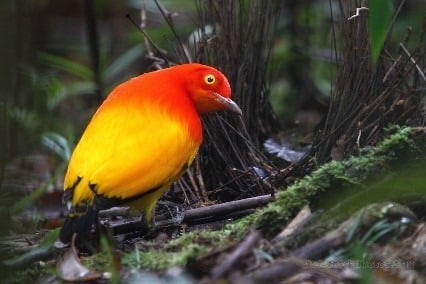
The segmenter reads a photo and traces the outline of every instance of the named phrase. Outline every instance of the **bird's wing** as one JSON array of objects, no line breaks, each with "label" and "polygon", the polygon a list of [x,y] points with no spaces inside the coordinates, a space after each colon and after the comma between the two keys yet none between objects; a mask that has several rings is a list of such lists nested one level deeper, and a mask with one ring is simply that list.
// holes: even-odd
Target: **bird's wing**
[{"label": "bird's wing", "polygon": [[[95,114],[77,146],[70,161],[64,184],[65,189],[72,188],[72,204],[87,203],[93,202],[94,193],[106,198],[123,199],[130,199],[172,182],[180,176],[184,167],[191,163],[197,153],[200,141],[194,141],[190,136],[185,122],[180,121],[161,109],[158,105],[146,104],[142,106],[111,107],[102,109]],[[81,179],[74,188],[77,179]]]}]

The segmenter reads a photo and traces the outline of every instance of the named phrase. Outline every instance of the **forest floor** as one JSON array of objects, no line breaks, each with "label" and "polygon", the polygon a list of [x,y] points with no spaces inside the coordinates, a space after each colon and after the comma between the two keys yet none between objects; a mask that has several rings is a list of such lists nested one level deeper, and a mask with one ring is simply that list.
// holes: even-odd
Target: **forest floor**
[{"label": "forest floor", "polygon": [[[103,283],[114,280],[123,283],[155,282],[160,283],[210,283],[225,280],[229,283],[298,283],[302,282],[325,283],[351,283],[362,280],[366,283],[423,283],[426,279],[426,202],[424,168],[426,161],[420,145],[425,145],[425,129],[398,128],[376,147],[367,150],[359,156],[338,162],[329,162],[286,188],[281,188],[273,194],[234,202],[230,204],[203,205],[196,209],[182,211],[166,203],[160,204],[157,214],[156,230],[148,233],[140,229],[138,217],[128,217],[122,209],[105,213],[101,218],[104,227],[109,228],[109,238],[94,240],[90,253],[77,253],[75,247],[59,250],[53,247],[61,221],[60,190],[54,186],[48,190],[44,189],[41,197],[33,206],[10,216],[4,215],[2,227],[8,225],[7,233],[0,239],[5,283],[37,281],[43,283],[60,283],[60,278],[75,282],[84,281]],[[34,169],[15,172],[15,180],[26,181],[18,185],[23,189],[33,188],[32,195],[40,189],[41,172],[35,173]],[[40,164],[40,156],[34,160]],[[13,174],[8,181],[13,183]]]}]

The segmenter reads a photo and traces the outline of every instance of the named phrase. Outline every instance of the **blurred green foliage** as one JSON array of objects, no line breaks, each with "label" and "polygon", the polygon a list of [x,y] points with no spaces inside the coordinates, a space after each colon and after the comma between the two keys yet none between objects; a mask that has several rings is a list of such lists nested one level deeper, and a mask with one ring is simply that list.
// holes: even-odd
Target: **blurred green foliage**
[{"label": "blurred green foliage", "polygon": [[[94,79],[95,75],[92,68],[82,63],[76,62],[72,59],[48,53],[40,53],[40,60],[51,68],[56,68],[65,72],[67,74],[75,75],[75,80],[71,81],[64,89],[63,96],[65,98],[70,96],[94,94],[96,87]],[[108,83],[105,96],[106,96],[109,91],[121,81],[128,78],[130,74],[125,77],[119,75],[125,73],[126,68],[142,56],[144,50],[142,44],[137,44],[126,51],[113,60],[108,57],[108,53],[105,47],[101,49],[100,59],[101,73],[101,80]],[[111,62],[109,66],[107,62]]]},{"label": "blurred green foliage", "polygon": [[[4,133],[3,154],[5,159],[39,150],[45,132],[57,133],[67,140],[71,148],[99,102],[93,98],[96,87],[93,70],[89,63],[88,42],[86,38],[84,5],[44,1],[24,1],[20,2],[4,1],[2,5],[5,32],[11,40],[5,42],[0,51],[10,69],[4,69],[1,74],[6,78],[0,103],[1,117],[0,130]],[[299,109],[313,108],[318,97],[325,99],[329,96],[337,66],[333,50],[333,22],[340,17],[337,1],[296,2],[282,3],[277,12],[281,14],[275,33],[270,68],[271,100],[275,111],[284,124],[291,122]],[[104,85],[104,96],[118,83],[146,69],[146,62],[141,57],[144,52],[142,35],[125,17],[126,12],[139,21],[143,2],[130,0],[119,3],[94,1],[99,33],[99,55],[101,79]],[[174,23],[180,38],[191,49],[188,38],[198,27],[195,15],[197,11],[196,2],[191,0],[177,1],[160,1]],[[153,40],[171,56],[178,53],[171,31],[166,24],[154,1],[146,1],[146,29]],[[369,26],[374,57],[383,44],[393,10],[391,2],[384,1],[386,5],[381,6],[382,1],[370,1],[370,15]],[[421,9],[416,8],[420,1],[405,4],[393,27],[396,40],[401,40],[408,26],[419,29],[422,18]],[[335,43],[339,49],[339,38]]]}]

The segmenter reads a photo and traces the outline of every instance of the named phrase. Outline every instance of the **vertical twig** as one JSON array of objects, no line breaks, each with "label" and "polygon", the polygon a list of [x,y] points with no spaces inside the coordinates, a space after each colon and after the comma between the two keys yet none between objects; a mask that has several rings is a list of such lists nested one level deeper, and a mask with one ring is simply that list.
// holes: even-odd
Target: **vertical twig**
[{"label": "vertical twig", "polygon": [[200,160],[198,156],[195,160],[195,173],[198,183],[198,191],[201,195],[202,200],[203,202],[207,202],[209,201],[209,197],[208,195],[206,186],[205,186],[202,174],[200,162]]},{"label": "vertical twig", "polygon": [[96,97],[100,103],[103,99],[103,84],[101,76],[100,63],[98,34],[95,13],[93,5],[93,0],[86,0],[85,3],[87,27],[87,34],[89,43],[90,57],[93,69],[94,79],[96,86]]},{"label": "vertical twig", "polygon": [[[145,44],[148,51],[149,58],[150,57],[156,57],[153,55],[150,54],[154,54],[154,50],[161,58],[164,62],[166,65],[170,65],[169,59],[166,57],[158,46],[149,36],[145,30],[145,22],[146,18],[143,18],[146,16],[144,12],[141,11],[141,19],[143,22],[139,26],[136,22],[132,17],[131,15],[127,14],[126,17],[130,20],[132,24],[134,24],[144,37]],[[157,69],[161,69],[162,67],[157,63],[159,62],[155,62],[155,65]],[[150,49],[152,45],[153,49]]]},{"label": "vertical twig", "polygon": [[[144,0],[142,6],[140,13],[141,19],[140,29],[141,31],[145,31],[146,25],[146,19],[147,21],[146,12],[146,0]],[[148,55],[150,56],[154,56],[150,43],[149,39],[144,33],[144,38],[143,36],[145,46],[147,50]]]},{"label": "vertical twig", "polygon": [[173,34],[178,43],[178,45],[181,49],[182,53],[185,57],[186,61],[186,63],[192,62],[192,61],[189,54],[185,48],[183,43],[177,33],[172,20],[172,14],[165,9],[159,2],[158,0],[154,0],[154,1],[166,22]]}]

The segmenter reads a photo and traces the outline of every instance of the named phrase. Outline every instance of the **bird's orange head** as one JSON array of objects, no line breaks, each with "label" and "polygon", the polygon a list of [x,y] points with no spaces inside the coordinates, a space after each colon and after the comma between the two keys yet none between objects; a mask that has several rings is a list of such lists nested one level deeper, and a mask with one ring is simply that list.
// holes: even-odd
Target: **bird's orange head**
[{"label": "bird's orange head", "polygon": [[212,67],[200,64],[184,64],[179,67],[186,69],[185,84],[189,94],[191,94],[191,98],[193,101],[198,112],[202,114],[222,110],[228,110],[239,114],[239,115],[243,114],[240,108],[231,98],[231,88],[226,76],[216,69]]}]

